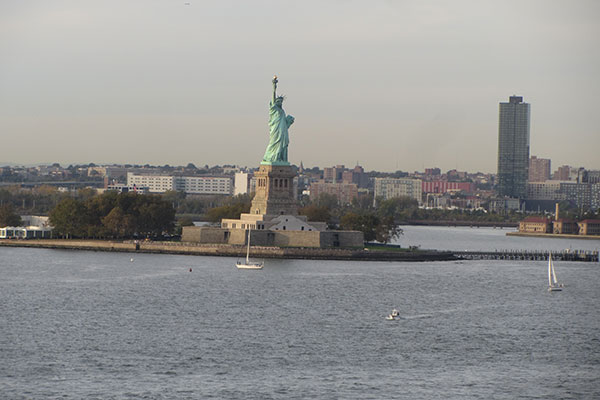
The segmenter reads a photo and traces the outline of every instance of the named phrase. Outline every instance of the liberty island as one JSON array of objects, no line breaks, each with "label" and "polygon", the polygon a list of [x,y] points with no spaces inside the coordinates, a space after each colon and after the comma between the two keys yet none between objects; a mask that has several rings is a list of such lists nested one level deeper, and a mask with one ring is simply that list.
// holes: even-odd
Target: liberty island
[{"label": "liberty island", "polygon": [[294,117],[286,114],[283,108],[284,97],[277,94],[278,77],[272,79],[273,88],[269,108],[269,140],[258,170],[255,174],[256,184],[255,195],[252,201],[249,213],[242,213],[238,219],[222,219],[220,228],[208,227],[184,227],[182,233],[182,241],[207,244],[247,245],[248,230],[252,231],[252,244],[260,246],[324,248],[347,248],[364,249],[364,233],[356,231],[329,230],[325,222],[308,221],[306,216],[298,215],[296,171],[288,160],[289,128],[294,122]]}]

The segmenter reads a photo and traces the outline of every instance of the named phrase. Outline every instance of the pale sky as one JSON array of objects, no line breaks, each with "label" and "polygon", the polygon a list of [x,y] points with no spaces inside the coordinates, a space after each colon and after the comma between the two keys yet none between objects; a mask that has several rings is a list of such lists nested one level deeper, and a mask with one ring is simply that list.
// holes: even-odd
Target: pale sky
[{"label": "pale sky", "polygon": [[297,120],[290,130],[289,162],[306,166],[361,165],[367,170],[412,171],[435,167],[470,171],[497,172],[498,104],[515,93],[531,104],[531,155],[552,159],[552,170],[563,164],[600,170],[600,1],[459,0],[447,1],[396,0],[333,1],[87,0],[1,0],[0,9],[0,164],[77,163],[193,164],[258,166],[268,142],[268,108],[273,74],[279,75],[279,91],[287,96],[283,108]]}]

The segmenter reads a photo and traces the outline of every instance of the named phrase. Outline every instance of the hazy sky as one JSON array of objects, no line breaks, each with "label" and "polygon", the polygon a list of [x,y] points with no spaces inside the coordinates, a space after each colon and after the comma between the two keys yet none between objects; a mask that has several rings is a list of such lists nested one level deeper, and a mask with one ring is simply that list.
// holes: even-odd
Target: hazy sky
[{"label": "hazy sky", "polygon": [[495,172],[497,160],[498,104],[515,93],[531,104],[531,155],[552,159],[552,170],[564,164],[600,170],[600,1],[459,0],[449,1],[344,1],[72,0],[1,0],[0,9],[0,163],[139,163],[181,165],[230,164],[258,166],[268,141],[268,108],[273,74],[280,76],[279,91],[287,96],[283,108],[297,120],[290,130],[289,162],[308,166],[355,165],[357,161],[367,170],[410,171],[436,166],[442,169]]}]

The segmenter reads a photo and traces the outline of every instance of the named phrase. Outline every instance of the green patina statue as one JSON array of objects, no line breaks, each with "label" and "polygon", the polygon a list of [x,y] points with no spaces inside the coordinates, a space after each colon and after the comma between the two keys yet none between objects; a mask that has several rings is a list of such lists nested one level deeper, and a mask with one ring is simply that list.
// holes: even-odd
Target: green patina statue
[{"label": "green patina statue", "polygon": [[276,92],[278,80],[276,75],[273,79],[273,94],[270,103],[270,116],[269,121],[270,135],[270,139],[261,164],[266,165],[289,165],[288,158],[288,151],[289,137],[288,128],[294,123],[294,117],[290,115],[286,116],[285,112],[282,107],[283,100],[283,96],[277,96]]}]

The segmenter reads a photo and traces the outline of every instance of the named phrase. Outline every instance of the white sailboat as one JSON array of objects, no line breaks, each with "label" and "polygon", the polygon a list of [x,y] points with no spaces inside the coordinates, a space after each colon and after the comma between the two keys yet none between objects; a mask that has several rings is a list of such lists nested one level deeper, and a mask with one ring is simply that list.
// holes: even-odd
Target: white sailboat
[{"label": "white sailboat", "polygon": [[548,272],[548,291],[561,291],[563,286],[562,284],[558,284],[552,260],[551,252],[549,255]]},{"label": "white sailboat", "polygon": [[250,246],[250,235],[251,229],[248,229],[247,242],[247,252],[245,262],[241,261],[237,261],[236,265],[238,269],[262,269],[263,267],[263,262],[250,262],[249,258]]}]

